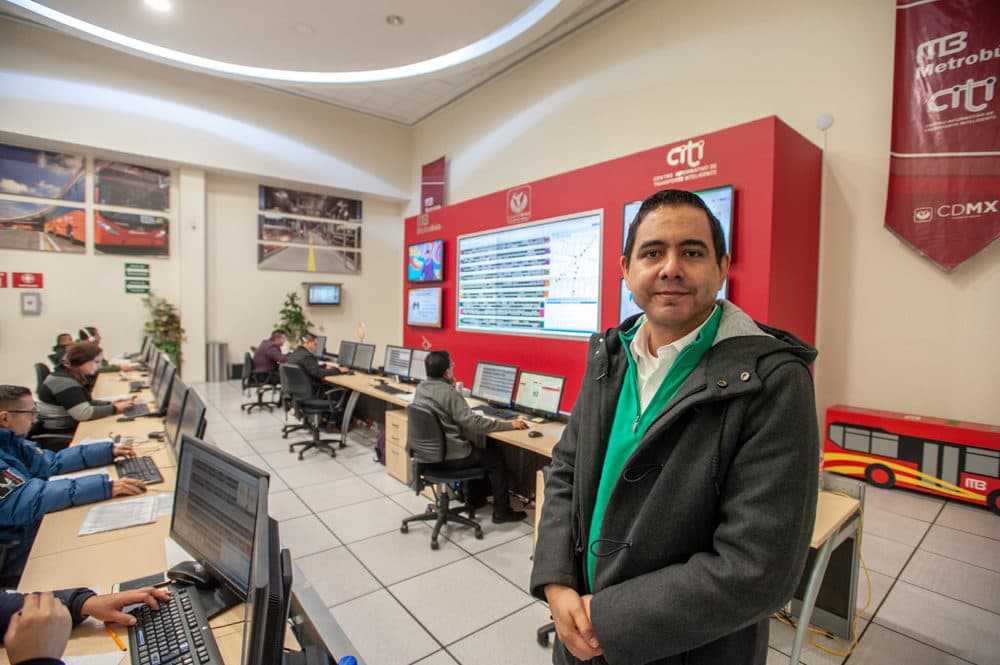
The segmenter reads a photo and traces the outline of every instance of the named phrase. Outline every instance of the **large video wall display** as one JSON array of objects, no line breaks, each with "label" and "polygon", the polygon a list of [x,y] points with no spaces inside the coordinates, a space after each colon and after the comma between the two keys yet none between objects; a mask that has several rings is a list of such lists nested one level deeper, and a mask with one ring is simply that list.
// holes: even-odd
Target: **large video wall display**
[{"label": "large video wall display", "polygon": [[361,273],[362,201],[322,194],[299,191],[261,185],[259,189],[258,240],[258,268],[262,270],[280,270],[325,273]]},{"label": "large video wall display", "polygon": [[456,330],[557,337],[585,337],[599,329],[600,315],[602,221],[602,211],[590,211],[569,216],[458,237]]},{"label": "large video wall display", "polygon": [[[84,157],[0,144],[0,248],[81,254],[85,251],[88,236],[92,236],[96,254],[119,254],[167,257],[169,253],[169,224],[170,177],[168,172],[99,159],[92,162]],[[92,196],[87,196],[88,174],[93,182]]]}]

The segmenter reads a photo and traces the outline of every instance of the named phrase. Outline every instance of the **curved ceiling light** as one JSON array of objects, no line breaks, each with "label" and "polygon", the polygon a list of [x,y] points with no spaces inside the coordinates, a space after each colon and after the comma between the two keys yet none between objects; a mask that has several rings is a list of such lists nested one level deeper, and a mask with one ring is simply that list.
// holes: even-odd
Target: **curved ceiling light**
[{"label": "curved ceiling light", "polygon": [[536,0],[525,12],[495,32],[471,44],[440,56],[412,64],[376,70],[340,72],[320,72],[284,70],[241,65],[203,57],[163,47],[118,33],[68,15],[31,0],[6,0],[32,13],[103,41],[165,60],[192,67],[244,78],[304,83],[365,83],[408,78],[438,71],[473,60],[506,44],[531,28],[557,7],[561,0]]}]

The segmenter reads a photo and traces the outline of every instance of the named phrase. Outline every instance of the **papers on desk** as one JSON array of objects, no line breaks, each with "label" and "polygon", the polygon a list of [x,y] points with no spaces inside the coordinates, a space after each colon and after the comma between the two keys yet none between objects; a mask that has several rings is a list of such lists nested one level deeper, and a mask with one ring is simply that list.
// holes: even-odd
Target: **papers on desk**
[{"label": "papers on desk", "polygon": [[65,665],[118,665],[128,660],[129,656],[124,652],[117,650],[113,652],[101,654],[97,654],[74,656],[63,656],[62,659]]},{"label": "papers on desk", "polygon": [[163,492],[156,495],[156,508],[157,516],[160,517],[167,516],[172,514],[174,492]]},{"label": "papers on desk", "polygon": [[135,396],[129,393],[113,395],[107,395],[95,396],[94,399],[96,400],[113,403],[113,402],[130,399],[134,399]]},{"label": "papers on desk", "polygon": [[411,392],[400,393],[395,395],[395,397],[402,401],[412,403],[415,393]]},{"label": "papers on desk", "polygon": [[83,445],[97,443],[112,443],[115,441],[109,437],[104,437],[95,439],[88,436],[86,437],[76,445]]},{"label": "papers on desk", "polygon": [[154,494],[133,499],[113,502],[97,505],[89,511],[80,528],[78,535],[83,536],[155,522],[159,514],[159,496]]}]

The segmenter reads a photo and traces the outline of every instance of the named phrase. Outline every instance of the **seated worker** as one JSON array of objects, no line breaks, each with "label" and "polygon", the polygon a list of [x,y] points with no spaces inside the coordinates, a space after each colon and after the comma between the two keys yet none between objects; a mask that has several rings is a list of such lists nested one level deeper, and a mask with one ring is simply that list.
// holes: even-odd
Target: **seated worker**
[{"label": "seated worker", "polygon": [[107,442],[76,446],[58,452],[46,451],[24,438],[34,419],[36,406],[29,389],[17,386],[1,385],[0,390],[0,541],[21,541],[8,551],[0,576],[0,586],[14,587],[22,571],[42,517],[47,513],[122,495],[134,495],[146,491],[143,483],[129,477],[111,481],[106,474],[98,473],[71,479],[47,480],[50,476],[110,464],[117,456],[134,457],[135,453],[131,448]]},{"label": "seated worker", "polygon": [[[78,330],[78,341],[92,342],[100,346],[102,337],[98,329],[93,326],[87,326]],[[98,373],[125,371],[132,369],[132,363],[109,364],[106,359],[102,357],[101,365],[98,370]]]},{"label": "seated worker", "polygon": [[134,405],[133,399],[124,399],[111,403],[92,399],[88,379],[97,373],[102,359],[102,349],[94,342],[76,342],[67,349],[63,359],[63,365],[53,370],[39,388],[38,404],[40,431],[73,434],[79,422],[100,418],[122,412]]},{"label": "seated worker", "polygon": [[430,408],[438,417],[447,440],[445,465],[457,469],[482,465],[486,470],[494,498],[492,522],[497,523],[518,521],[527,517],[525,512],[511,510],[508,503],[508,489],[505,466],[501,450],[489,442],[482,448],[474,446],[463,437],[513,429],[527,429],[527,423],[522,420],[505,421],[491,418],[473,411],[455,389],[450,356],[447,351],[439,350],[428,354],[425,361],[427,379],[418,385],[412,403]]},{"label": "seated worker", "polygon": [[273,384],[279,384],[278,365],[287,361],[287,355],[280,350],[287,340],[287,333],[281,329],[275,329],[269,338],[261,341],[253,355],[253,370],[255,374],[267,377],[266,382]]},{"label": "seated worker", "polygon": [[326,368],[320,364],[315,354],[317,347],[317,338],[313,333],[305,332],[300,341],[300,346],[288,355],[287,362],[301,367],[313,382],[314,393],[319,393],[325,388],[332,387],[323,381],[323,377],[343,374],[350,370],[346,367],[334,367]]},{"label": "seated worker", "polygon": [[58,367],[62,363],[62,359],[66,350],[73,342],[72,336],[68,333],[60,333],[57,337],[55,345],[52,348],[52,352],[48,357],[54,367]]}]

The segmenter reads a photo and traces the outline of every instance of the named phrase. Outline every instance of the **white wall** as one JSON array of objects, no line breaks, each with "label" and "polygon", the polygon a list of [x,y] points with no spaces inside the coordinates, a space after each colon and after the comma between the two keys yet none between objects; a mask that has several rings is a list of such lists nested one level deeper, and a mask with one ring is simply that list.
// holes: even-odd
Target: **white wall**
[{"label": "white wall", "polygon": [[[995,335],[1000,326],[1000,254],[995,247],[952,276],[943,274],[883,230],[889,142],[894,26],[893,3],[860,0],[832,3],[820,0],[706,1],[695,3],[636,0],[596,25],[418,125],[414,135],[411,189],[417,191],[420,165],[442,154],[448,155],[448,201],[452,203],[585,165],[773,114],[822,146],[823,137],[813,124],[820,113],[829,112],[837,119],[827,138],[820,278],[816,378],[820,411],[834,402],[998,423],[1000,348]],[[407,214],[417,211],[414,198]]]}]

